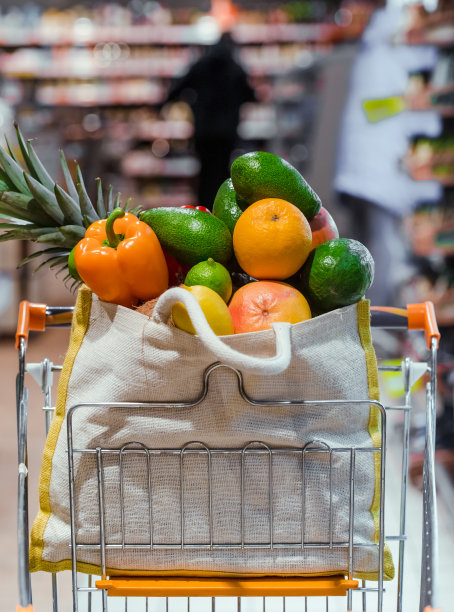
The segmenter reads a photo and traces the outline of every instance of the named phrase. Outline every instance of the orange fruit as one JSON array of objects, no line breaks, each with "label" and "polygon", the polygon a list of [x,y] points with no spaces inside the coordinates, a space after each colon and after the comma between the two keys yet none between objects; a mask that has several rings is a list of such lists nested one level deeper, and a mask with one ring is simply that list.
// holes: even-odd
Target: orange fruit
[{"label": "orange fruit", "polygon": [[235,226],[233,237],[233,246],[236,258],[241,268],[249,275],[257,279],[273,279],[282,280],[288,278],[297,272],[305,262],[312,247],[312,236],[309,223],[301,211],[291,203],[281,199],[273,198],[268,198],[257,201],[247,208],[239,218]]},{"label": "orange fruit", "polygon": [[233,323],[235,333],[243,333],[270,329],[273,323],[282,322],[297,323],[311,318],[311,310],[305,297],[296,289],[286,283],[275,281],[257,281],[245,285],[235,292],[229,304],[229,309]]}]

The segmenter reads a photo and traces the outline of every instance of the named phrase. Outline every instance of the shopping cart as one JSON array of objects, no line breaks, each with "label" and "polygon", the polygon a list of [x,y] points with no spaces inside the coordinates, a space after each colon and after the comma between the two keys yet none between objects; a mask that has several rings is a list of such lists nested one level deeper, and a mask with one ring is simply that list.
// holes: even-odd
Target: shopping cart
[{"label": "shopping cart", "polygon": [[[253,441],[241,448],[211,448],[197,441],[174,449],[146,448],[132,440],[118,449],[80,448],[73,446],[72,417],[83,405],[72,406],[68,413],[68,459],[71,529],[72,579],[72,610],[119,610],[118,603],[125,611],[154,609],[163,610],[236,610],[240,612],[274,610],[285,612],[294,609],[309,611],[368,610],[405,612],[403,590],[405,572],[406,514],[412,386],[416,379],[426,376],[426,430],[423,479],[422,553],[420,587],[420,612],[428,612],[438,608],[437,562],[437,522],[434,456],[438,331],[432,302],[420,304],[408,305],[406,309],[372,307],[371,325],[375,329],[424,331],[428,351],[426,362],[416,362],[404,357],[400,365],[387,366],[379,365],[379,370],[401,372],[405,392],[403,405],[386,406],[375,400],[355,400],[369,410],[372,403],[379,409],[382,429],[381,446],[371,448],[331,448],[315,439],[300,449],[273,448],[259,441]],[[119,502],[124,522],[122,461],[130,454],[142,454],[149,467],[150,458],[174,456],[181,468],[188,456],[206,459],[208,481],[211,477],[211,464],[215,457],[239,457],[241,465],[241,500],[247,487],[245,463],[251,456],[266,456],[269,468],[268,538],[259,544],[249,544],[242,535],[241,541],[218,543],[214,540],[211,519],[211,494],[208,529],[210,536],[208,543],[186,542],[182,520],[180,542],[167,545],[182,548],[238,548],[259,547],[272,550],[292,546],[324,549],[338,547],[348,550],[348,570],[345,575],[308,577],[262,577],[232,578],[107,576],[107,558],[111,547],[140,547],[153,550],[151,501],[143,510],[149,517],[150,543],[130,544],[124,533],[120,543],[109,543],[103,503],[103,456],[115,453],[120,465]],[[335,453],[347,453],[350,463],[350,504],[343,510],[348,516],[348,538],[341,542],[335,540],[332,530],[332,499],[335,494],[329,470],[330,505],[329,532],[326,542],[309,542],[305,534],[303,515],[300,542],[284,545],[273,537],[273,488],[272,467],[274,458],[283,453],[297,454],[302,466],[303,496],[305,479],[305,463],[313,453],[325,453],[330,471]],[[38,363],[27,363],[26,354],[29,331],[43,331],[50,326],[70,326],[73,309],[21,302],[16,341],[19,356],[19,370],[16,383],[17,397],[18,463],[18,541],[19,611],[33,611],[31,581],[28,562],[29,542],[27,441],[28,390],[24,379],[28,373],[40,384],[44,398],[44,411],[48,430],[53,414],[51,395],[53,375],[63,368],[46,359]],[[379,541],[359,544],[355,539],[354,513],[355,495],[355,460],[360,452],[376,452],[380,467]],[[79,542],[76,535],[77,508],[74,502],[74,457],[85,453],[94,456],[98,482],[99,541],[94,544]],[[400,515],[396,534],[385,533],[386,441],[392,419],[396,414],[401,426]],[[377,581],[355,579],[354,548],[358,545],[376,547],[378,554]],[[98,551],[101,571],[98,577],[80,575],[75,568],[79,551],[88,546]],[[397,575],[392,583],[384,583],[384,544],[396,547]],[[210,376],[224,364],[214,363],[205,372],[201,396],[186,403],[179,403],[177,407],[193,406],[204,399],[210,384]],[[54,612],[59,611],[59,587],[56,574],[52,574],[49,592]],[[126,408],[152,411],[163,403],[129,403]],[[242,398],[249,402],[258,403],[248,396],[242,382],[241,372],[234,370]],[[183,473],[180,469],[181,493],[179,513],[183,517],[185,506]],[[326,404],[345,406],[345,400],[324,400]],[[304,405],[311,402],[281,400],[283,404]],[[107,404],[94,404],[89,407],[94,410]],[[275,399],[267,404],[279,404]]]}]

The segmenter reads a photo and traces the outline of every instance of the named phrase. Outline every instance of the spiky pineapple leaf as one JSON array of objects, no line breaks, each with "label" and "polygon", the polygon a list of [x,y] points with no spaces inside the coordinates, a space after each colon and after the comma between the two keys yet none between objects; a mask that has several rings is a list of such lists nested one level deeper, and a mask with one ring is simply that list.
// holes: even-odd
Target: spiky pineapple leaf
[{"label": "spiky pineapple leaf", "polygon": [[67,257],[63,256],[59,256],[61,257],[57,257],[53,258],[53,263],[48,266],[52,269],[59,265],[64,264],[57,273],[57,274],[67,269]]},{"label": "spiky pineapple leaf", "polygon": [[[13,191],[17,189],[3,169],[3,168],[0,167],[0,181],[2,186],[0,189],[2,191],[6,190],[7,191]],[[5,188],[2,187],[5,186]]]},{"label": "spiky pineapple leaf", "polygon": [[77,183],[77,187],[79,198],[80,207],[83,217],[85,227],[88,227],[90,224],[99,219],[95,210],[94,209],[90,199],[89,200],[88,195],[82,186],[81,183]]},{"label": "spiky pineapple leaf", "polygon": [[59,206],[64,215],[64,223],[68,224],[83,225],[83,220],[79,207],[77,204],[59,185],[55,184],[54,188],[54,192]]},{"label": "spiky pineapple leaf", "polygon": [[85,230],[83,226],[77,225],[66,225],[59,227],[59,231],[70,241],[73,241],[73,246],[75,246],[79,241],[83,239],[85,235]]},{"label": "spiky pineapple leaf", "polygon": [[29,263],[35,259],[41,256],[49,255],[58,256],[68,256],[70,252],[70,249],[63,249],[60,247],[52,247],[44,249],[36,251],[26,257],[19,263],[18,267],[21,267]]},{"label": "spiky pineapple leaf", "polygon": [[4,170],[15,189],[16,190],[24,194],[32,195],[29,187],[24,177],[24,170],[21,165],[17,162],[0,146],[0,162]]},{"label": "spiky pineapple leaf", "polygon": [[55,265],[62,263],[66,260],[67,262],[67,256],[63,256],[59,257],[52,257],[40,263],[34,270],[35,273],[44,267],[48,267],[52,268],[53,266],[53,262],[56,262]]},{"label": "spiky pineapple leaf", "polygon": [[[26,143],[20,130],[17,123],[14,121],[14,125],[18,142],[23,158],[28,169],[32,176],[37,180],[39,180],[38,175],[34,171],[33,167],[31,164],[29,157]],[[10,152],[11,150],[9,146]]]},{"label": "spiky pineapple leaf", "polygon": [[14,229],[23,227],[27,227],[29,228],[33,226],[33,224],[32,223],[24,222],[25,223],[19,222],[1,222],[0,225],[0,230],[5,229]]},{"label": "spiky pineapple leaf", "polygon": [[121,193],[117,193],[114,199],[113,204],[113,209],[120,207],[121,201]]},{"label": "spiky pineapple leaf", "polygon": [[68,166],[66,158],[63,150],[60,150],[60,159],[62,171],[64,176],[68,192],[74,201],[78,202],[78,193]]},{"label": "spiky pineapple leaf", "polygon": [[11,158],[19,165],[21,165],[21,163],[20,161],[15,154],[13,149],[10,145],[10,144],[6,135],[5,136],[5,141],[7,146],[8,152]]},{"label": "spiky pineapple leaf", "polygon": [[34,220],[30,214],[26,211],[16,209],[1,201],[0,197],[0,216],[6,219],[12,220],[15,219],[21,220],[27,222],[33,222]]},{"label": "spiky pineapple leaf", "polygon": [[45,167],[37,155],[31,143],[31,140],[25,141],[21,131],[17,123],[15,121],[14,125],[16,132],[17,138],[24,161],[31,176],[45,187],[51,191],[53,191],[55,183]]},{"label": "spiky pineapple leaf", "polygon": [[85,216],[90,219],[90,223],[99,220],[99,216],[95,209],[87,192],[85,186],[82,174],[78,165],[77,166],[76,170],[77,176],[77,183],[76,187],[78,192],[80,208],[83,216]]},{"label": "spiky pineapple leaf", "polygon": [[46,214],[32,197],[16,192],[0,191],[0,214],[10,219],[18,219],[35,223],[42,226],[55,225],[55,221]]},{"label": "spiky pineapple leaf", "polygon": [[83,220],[84,228],[88,228],[91,224],[90,218],[85,215],[84,214]]},{"label": "spiky pineapple leaf", "polygon": [[138,217],[139,217],[140,213],[142,212],[143,208],[141,205],[139,205],[127,211],[130,213]]},{"label": "spiky pineapple leaf", "polygon": [[33,196],[47,214],[51,217],[60,225],[64,223],[64,215],[59,206],[55,195],[31,176],[24,172],[24,178]]},{"label": "spiky pineapple leaf", "polygon": [[72,240],[63,235],[60,231],[55,231],[52,233],[46,234],[41,236],[36,239],[36,242],[45,244],[49,244],[54,246],[58,246],[67,248],[71,250],[74,245]]},{"label": "spiky pineapple leaf", "polygon": [[11,240],[21,240],[36,241],[40,237],[55,232],[55,227],[45,228],[40,226],[36,226],[29,224],[28,225],[16,226],[15,228],[5,232],[0,235],[0,242],[3,242]]},{"label": "spiky pineapple leaf", "polygon": [[100,218],[106,218],[106,211],[104,203],[102,187],[102,182],[100,178],[96,178],[97,184],[97,211],[99,215]]},{"label": "spiky pineapple leaf", "polygon": [[54,188],[55,182],[49,174],[39,158],[36,153],[32,145],[30,140],[28,140],[27,143],[28,161],[26,162],[29,170],[34,172],[32,173],[36,175],[38,181],[51,192]]},{"label": "spiky pineapple leaf", "polygon": [[71,293],[75,293],[78,288],[82,285],[82,282],[75,279],[69,274],[64,278],[65,285],[66,287],[70,281],[70,285],[69,289]]},{"label": "spiky pineapple leaf", "polygon": [[113,192],[113,188],[111,184],[108,189],[107,198],[106,212],[108,216],[114,209]]}]

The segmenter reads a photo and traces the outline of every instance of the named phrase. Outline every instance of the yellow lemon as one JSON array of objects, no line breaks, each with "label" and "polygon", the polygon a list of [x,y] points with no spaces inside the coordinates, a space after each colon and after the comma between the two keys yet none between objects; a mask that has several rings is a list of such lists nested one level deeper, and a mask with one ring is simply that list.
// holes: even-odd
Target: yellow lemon
[{"label": "yellow lemon", "polygon": [[[229,335],[234,333],[233,322],[228,308],[224,300],[213,290],[207,287],[200,285],[189,286],[181,285],[181,287],[192,293],[197,300],[206,318],[208,323],[216,335]],[[185,306],[180,301],[172,307],[172,317],[176,327],[187,332],[195,335],[196,333]]]}]

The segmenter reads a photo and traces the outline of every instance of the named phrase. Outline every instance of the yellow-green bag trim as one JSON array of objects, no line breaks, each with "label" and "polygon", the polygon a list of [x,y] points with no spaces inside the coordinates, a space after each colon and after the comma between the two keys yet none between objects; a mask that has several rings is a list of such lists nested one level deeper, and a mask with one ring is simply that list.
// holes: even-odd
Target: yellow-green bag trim
[{"label": "yellow-green bag trim", "polygon": [[[379,401],[380,396],[379,391],[378,369],[376,356],[372,341],[370,323],[370,302],[367,300],[362,300],[357,304],[358,322],[358,330],[362,347],[365,354],[369,393],[370,399]],[[373,517],[375,526],[374,541],[379,542],[380,486],[380,453],[373,453],[374,459],[375,483],[374,494],[370,511]],[[381,420],[379,407],[371,404],[368,429],[370,435],[374,446],[378,448],[381,444]],[[389,547],[385,544],[384,555],[384,580],[393,580],[395,572],[391,554]],[[378,580],[378,572],[357,572],[355,577],[365,580]]]},{"label": "yellow-green bag trim", "polygon": [[64,421],[68,386],[75,360],[88,328],[91,310],[92,294],[88,288],[82,287],[78,293],[72,322],[69,346],[64,361],[58,385],[56,411],[50,427],[43,453],[39,483],[39,510],[31,532],[31,540],[29,556],[30,571],[44,570],[49,571],[60,571],[59,563],[55,564],[56,568],[47,570],[47,567],[54,564],[49,564],[42,559],[44,547],[44,533],[51,513],[50,496],[50,486],[53,457],[62,425]]}]

